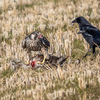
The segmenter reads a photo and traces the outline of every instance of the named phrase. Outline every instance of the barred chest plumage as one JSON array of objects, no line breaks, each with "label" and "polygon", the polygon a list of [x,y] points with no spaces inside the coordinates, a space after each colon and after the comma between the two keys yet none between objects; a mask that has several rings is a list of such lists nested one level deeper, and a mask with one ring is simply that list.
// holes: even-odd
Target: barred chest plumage
[{"label": "barred chest plumage", "polygon": [[40,40],[38,39],[34,40],[34,41],[30,39],[27,39],[26,44],[26,48],[30,51],[40,51],[43,46]]}]

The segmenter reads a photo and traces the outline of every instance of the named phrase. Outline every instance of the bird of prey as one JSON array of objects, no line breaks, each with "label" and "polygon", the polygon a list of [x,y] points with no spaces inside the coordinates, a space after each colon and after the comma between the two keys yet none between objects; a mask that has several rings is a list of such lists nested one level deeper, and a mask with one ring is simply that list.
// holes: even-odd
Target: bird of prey
[{"label": "bird of prey", "polygon": [[82,57],[85,58],[89,52],[93,49],[93,55],[92,59],[94,56],[95,52],[95,48],[98,47],[100,48],[100,30],[93,26],[83,17],[77,17],[76,19],[72,21],[72,26],[74,23],[78,23],[80,31],[76,34],[82,34],[85,39],[89,44],[90,46],[90,50],[89,48],[88,52]]},{"label": "bird of prey", "polygon": [[26,50],[29,56],[29,60],[31,57],[31,51],[42,51],[42,52],[44,56],[44,58],[42,62],[41,63],[42,65],[45,61],[45,59],[49,59],[48,49],[50,46],[50,42],[45,38],[47,37],[44,37],[39,31],[36,31],[32,32],[29,36],[25,37],[25,38],[22,42],[22,48]]},{"label": "bird of prey", "polygon": [[[49,64],[53,66],[57,66],[59,63],[60,65],[64,63],[68,57],[63,56],[59,57],[49,54],[50,59],[49,57],[49,59],[45,59],[45,64]],[[29,60],[29,64],[33,67],[32,68],[36,67],[40,67],[40,65],[41,67],[40,62],[42,62],[44,58],[44,55],[42,54],[37,54],[37,55],[33,57]]]}]

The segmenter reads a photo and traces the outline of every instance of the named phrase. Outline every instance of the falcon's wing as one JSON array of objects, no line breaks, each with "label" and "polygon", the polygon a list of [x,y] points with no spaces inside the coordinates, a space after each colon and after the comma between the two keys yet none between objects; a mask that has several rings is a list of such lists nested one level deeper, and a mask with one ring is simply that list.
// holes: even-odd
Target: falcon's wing
[{"label": "falcon's wing", "polygon": [[46,47],[50,47],[50,43],[44,36],[41,40],[43,45]]},{"label": "falcon's wing", "polygon": [[26,42],[25,38],[22,42],[22,48],[25,49],[26,47]]}]

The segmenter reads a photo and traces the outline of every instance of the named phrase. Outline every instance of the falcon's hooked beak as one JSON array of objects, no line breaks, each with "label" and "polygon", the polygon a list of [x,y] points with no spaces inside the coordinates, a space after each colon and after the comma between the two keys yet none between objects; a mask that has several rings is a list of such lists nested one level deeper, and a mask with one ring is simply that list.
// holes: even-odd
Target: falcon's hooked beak
[{"label": "falcon's hooked beak", "polygon": [[40,34],[39,33],[38,38],[43,38],[43,36],[44,35]]}]

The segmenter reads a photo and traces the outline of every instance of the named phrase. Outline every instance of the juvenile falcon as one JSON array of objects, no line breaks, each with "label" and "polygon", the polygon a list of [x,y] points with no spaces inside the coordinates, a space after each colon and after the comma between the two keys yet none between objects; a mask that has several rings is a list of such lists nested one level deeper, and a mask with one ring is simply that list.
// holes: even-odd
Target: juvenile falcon
[{"label": "juvenile falcon", "polygon": [[50,43],[47,39],[47,38],[42,35],[39,31],[36,31],[32,32],[29,36],[25,37],[25,38],[22,42],[22,48],[26,50],[28,54],[30,60],[31,56],[31,51],[41,51],[43,53],[44,57],[43,61],[41,63],[43,64],[45,61],[45,59],[49,59],[48,48],[50,47]]}]

